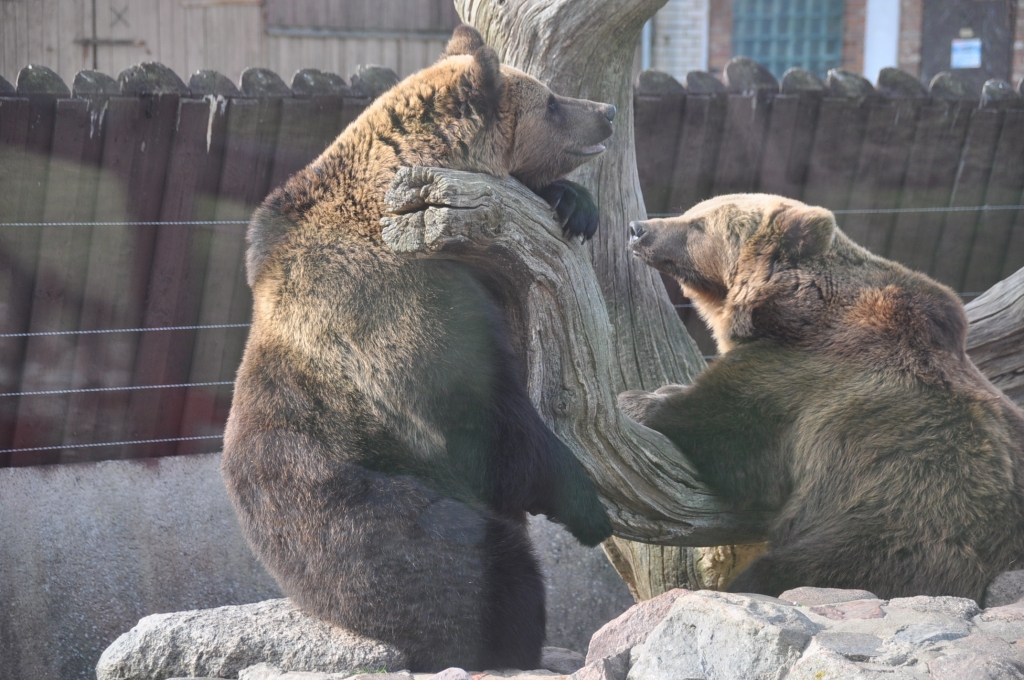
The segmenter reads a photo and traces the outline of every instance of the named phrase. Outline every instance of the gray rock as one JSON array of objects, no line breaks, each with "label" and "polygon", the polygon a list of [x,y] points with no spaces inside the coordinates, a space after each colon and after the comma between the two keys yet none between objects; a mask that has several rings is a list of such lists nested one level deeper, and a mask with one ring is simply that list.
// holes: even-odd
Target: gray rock
[{"label": "gray rock", "polygon": [[117,80],[122,94],[150,96],[171,95],[187,96],[189,92],[188,88],[176,73],[164,64],[157,62],[145,62],[125,68],[118,76]]},{"label": "gray rock", "polygon": [[456,667],[451,667],[433,676],[432,680],[473,680],[472,676],[465,670]]},{"label": "gray rock", "polygon": [[810,608],[811,612],[825,618],[837,621],[860,619],[877,619],[885,616],[882,606],[886,602],[876,599],[868,599],[864,600],[854,600],[849,602],[814,606]]},{"label": "gray rock", "polygon": [[242,670],[238,676],[238,680],[345,680],[350,677],[351,673],[347,672],[339,674],[302,671],[285,671],[265,663],[261,663]]},{"label": "gray rock", "polygon": [[97,680],[156,680],[176,675],[233,677],[245,668],[264,662],[288,671],[311,671],[339,673],[356,669],[400,669],[408,664],[396,648],[330,626],[300,612],[285,598],[252,604],[145,617],[131,630],[120,637],[104,651],[97,665]]},{"label": "gray rock", "polygon": [[1024,670],[1021,665],[1005,657],[995,657],[972,651],[967,651],[961,654],[942,656],[928,664],[929,676],[930,680],[1024,680]]},{"label": "gray rock", "polygon": [[241,94],[234,82],[224,75],[217,71],[209,69],[203,69],[195,72],[191,77],[189,83],[189,89],[193,97],[215,96],[237,97]]},{"label": "gray rock", "polygon": [[1020,103],[1020,98],[1009,82],[1001,79],[990,79],[984,83],[981,96],[981,108],[1005,108],[1018,106]]},{"label": "gray rock", "polygon": [[942,625],[926,623],[912,625],[897,633],[893,638],[898,642],[902,642],[917,647],[925,647],[936,643],[965,637],[970,634],[970,627],[963,621],[954,621],[947,625]]},{"label": "gray rock", "polygon": [[388,67],[375,65],[359,65],[356,72],[351,77],[351,89],[356,95],[376,98],[398,83],[399,79],[396,73]]},{"label": "gray rock", "polygon": [[917,596],[906,598],[896,598],[889,600],[887,609],[906,609],[923,613],[932,613],[959,619],[969,619],[978,614],[980,610],[976,602],[970,599],[948,596]]},{"label": "gray rock", "polygon": [[738,56],[732,58],[726,65],[724,69],[725,81],[729,89],[747,94],[752,94],[762,92],[779,93],[779,83],[767,68],[751,58],[743,56]]},{"label": "gray rock", "polygon": [[574,673],[585,665],[585,658],[581,653],[568,649],[556,647],[544,647],[542,650],[540,668],[567,675]]},{"label": "gray rock", "polygon": [[668,94],[681,93],[685,92],[684,87],[673,77],[669,74],[662,71],[651,69],[640,71],[635,82],[635,91],[639,94]]},{"label": "gray rock", "polygon": [[591,638],[586,659],[588,665],[602,658],[613,657],[628,651],[635,646],[643,643],[654,628],[663,621],[677,600],[692,592],[684,589],[674,589],[656,597],[638,604],[600,628]]},{"label": "gray rock", "polygon": [[784,74],[781,83],[781,92],[784,94],[795,94],[806,92],[823,94],[826,89],[825,85],[818,76],[808,70],[797,67],[794,67],[787,70]]},{"label": "gray rock", "polygon": [[689,94],[698,95],[706,95],[719,93],[725,91],[725,85],[712,75],[704,71],[689,71],[686,76],[686,89]]},{"label": "gray rock", "polygon": [[316,95],[324,95],[328,94],[341,95],[350,92],[342,76],[313,68],[304,68],[295,72],[292,81],[291,90],[295,96],[306,97]]},{"label": "gray rock", "polygon": [[881,68],[878,78],[876,90],[882,95],[889,98],[927,98],[928,92],[919,79],[908,73],[892,67]]},{"label": "gray rock", "polygon": [[972,99],[977,98],[978,93],[972,91],[968,83],[952,72],[948,71],[938,73],[934,76],[929,85],[929,93],[934,99],[951,100]]},{"label": "gray rock", "polygon": [[892,668],[871,664],[856,663],[831,650],[822,648],[809,648],[806,654],[793,666],[788,675],[785,676],[786,680],[925,680],[928,676],[912,669],[902,668]]},{"label": "gray rock", "polygon": [[244,96],[249,97],[289,97],[293,94],[290,89],[275,71],[264,68],[247,68],[242,72],[240,80],[240,89]]},{"label": "gray rock", "polygon": [[826,80],[826,86],[830,95],[834,97],[862,99],[871,97],[876,94],[874,88],[869,81],[859,74],[840,68],[829,69]]},{"label": "gray rock", "polygon": [[1017,602],[1024,598],[1024,570],[1016,570],[1002,573],[992,580],[985,591],[984,604],[985,608],[999,607]]},{"label": "gray rock", "polygon": [[17,91],[16,87],[0,75],[0,96],[16,96]]},{"label": "gray rock", "polygon": [[877,598],[874,594],[864,590],[841,589],[831,588],[800,587],[783,592],[778,598],[796,605],[808,606],[823,605],[849,602],[856,600],[872,600]]},{"label": "gray rock", "polygon": [[990,608],[985,610],[973,619],[975,626],[984,633],[990,634],[1011,642],[1024,639],[1024,602],[1018,602],[1007,606]]},{"label": "gray rock", "polygon": [[628,675],[629,680],[681,680],[685,678],[699,678],[729,680],[740,678],[754,680],[783,678],[799,657],[819,628],[793,606],[770,597],[701,591],[678,598],[666,618],[650,634],[645,643],[633,650],[633,663]]},{"label": "gray rock", "polygon": [[[392,673],[361,673],[350,676],[344,676],[345,680],[415,680],[414,675],[406,670]],[[334,680],[335,676],[331,676],[331,680]],[[336,676],[340,680],[343,676]],[[283,680],[291,680],[289,677]],[[311,678],[309,680],[319,680]],[[300,680],[298,677],[296,680]]]},{"label": "gray rock", "polygon": [[878,636],[864,633],[836,632],[824,631],[815,636],[815,640],[821,647],[837,653],[853,661],[866,661],[879,656],[882,641]]},{"label": "gray rock", "polygon": [[73,82],[72,91],[74,98],[103,98],[120,95],[120,88],[116,80],[105,74],[95,70],[82,70],[77,73]]},{"label": "gray rock", "polygon": [[58,74],[46,66],[31,64],[24,67],[19,71],[16,82],[16,89],[18,96],[47,95],[62,98],[70,97],[70,91]]},{"label": "gray rock", "polygon": [[586,665],[571,676],[569,680],[625,680],[629,669],[629,652],[627,651],[615,656],[602,658]]}]

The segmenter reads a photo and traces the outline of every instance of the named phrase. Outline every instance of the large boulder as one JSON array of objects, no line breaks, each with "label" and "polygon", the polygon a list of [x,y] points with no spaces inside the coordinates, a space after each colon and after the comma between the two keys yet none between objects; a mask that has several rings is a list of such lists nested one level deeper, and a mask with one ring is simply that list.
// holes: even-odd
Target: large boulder
[{"label": "large boulder", "polygon": [[262,662],[287,671],[311,671],[351,674],[358,670],[399,670],[408,666],[404,657],[397,649],[378,641],[361,637],[302,614],[287,599],[275,599],[253,604],[147,616],[104,651],[97,666],[97,680],[163,680],[176,677],[238,678],[239,671]]}]

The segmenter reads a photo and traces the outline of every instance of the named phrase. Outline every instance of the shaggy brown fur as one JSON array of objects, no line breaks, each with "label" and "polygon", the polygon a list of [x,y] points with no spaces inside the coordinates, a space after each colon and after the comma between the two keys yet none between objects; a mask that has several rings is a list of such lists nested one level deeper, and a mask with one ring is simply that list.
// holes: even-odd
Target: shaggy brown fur
[{"label": "shaggy brown fur", "polygon": [[671,438],[717,492],[739,509],[772,513],[771,550],[740,575],[730,590],[775,595],[795,586],[864,588],[884,598],[915,595],[954,595],[980,600],[990,579],[999,572],[1024,565],[1024,414],[981,375],[965,354],[966,319],[960,301],[949,289],[918,273],[868,253],[840,232],[830,211],[771,195],[732,195],[705,201],[678,218],[632,223],[631,251],[641,260],[676,278],[713,330],[722,354],[690,387],[668,386],[652,393],[626,392],[618,400],[626,414]]},{"label": "shaggy brown fur", "polygon": [[[544,634],[544,588],[525,528],[525,512],[545,513],[590,546],[610,535],[609,519],[581,465],[543,422],[528,398],[517,359],[509,348],[502,315],[480,273],[451,260],[411,257],[393,253],[382,242],[383,197],[399,166],[426,165],[515,176],[534,189],[543,189],[602,149],[615,107],[554,96],[541,82],[500,64],[475,31],[461,28],[439,63],[401,82],[371,105],[318,159],[269,196],[252,220],[247,265],[255,303],[252,328],[238,378],[226,433],[223,469],[229,491],[253,550],[297,604],[317,617],[402,648],[414,669],[536,667]],[[560,182],[556,194],[583,197],[574,185]]]}]

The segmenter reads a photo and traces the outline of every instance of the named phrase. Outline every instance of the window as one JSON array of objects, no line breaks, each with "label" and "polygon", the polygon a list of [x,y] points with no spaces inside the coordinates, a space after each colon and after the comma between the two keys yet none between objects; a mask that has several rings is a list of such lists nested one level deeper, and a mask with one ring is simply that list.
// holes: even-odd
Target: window
[{"label": "window", "polygon": [[841,66],[844,0],[733,0],[732,55],[750,57],[763,64],[779,78],[791,67],[801,67],[822,76],[830,69]]}]

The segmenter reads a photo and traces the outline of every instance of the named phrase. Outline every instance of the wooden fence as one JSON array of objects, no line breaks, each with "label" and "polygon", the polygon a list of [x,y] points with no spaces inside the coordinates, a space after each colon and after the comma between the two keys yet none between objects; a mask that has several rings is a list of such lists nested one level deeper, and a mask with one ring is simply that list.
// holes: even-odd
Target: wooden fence
[{"label": "wooden fence", "polygon": [[[316,156],[371,100],[366,94],[321,77],[322,88],[293,92],[266,72],[251,79],[241,94],[211,76],[190,89],[164,72],[133,79],[122,75],[119,87],[93,73],[76,85],[73,97],[59,80],[26,78],[20,90],[0,95],[0,467],[217,451],[252,308],[243,270],[245,225],[253,207],[273,188]],[[668,91],[637,90],[635,100],[638,164],[649,213],[678,213],[708,196],[735,191],[771,191],[839,210],[843,229],[873,250],[928,272],[964,292],[981,291],[1024,264],[1024,110],[1009,98],[981,108],[977,99],[833,97],[819,93],[698,93],[663,79]]]}]

